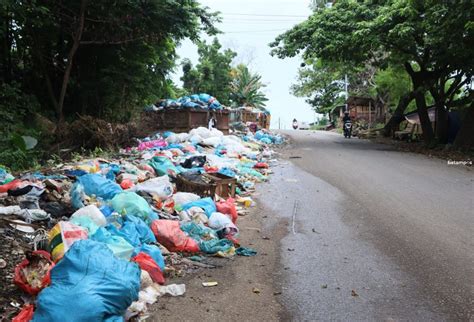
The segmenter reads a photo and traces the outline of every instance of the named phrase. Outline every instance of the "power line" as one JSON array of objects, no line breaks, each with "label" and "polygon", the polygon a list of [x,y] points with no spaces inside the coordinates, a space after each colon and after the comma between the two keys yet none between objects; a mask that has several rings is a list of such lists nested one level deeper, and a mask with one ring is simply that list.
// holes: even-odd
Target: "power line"
[{"label": "power line", "polygon": [[308,18],[308,16],[300,15],[287,15],[269,14],[252,14],[234,13],[223,13],[223,15],[243,16],[247,16],[264,17],[293,17],[304,18]]},{"label": "power line", "polygon": [[268,19],[254,19],[236,18],[231,18],[227,19],[228,18],[224,19],[224,22],[233,21],[238,21],[257,22],[283,22],[298,23],[302,21],[303,20],[286,20]]},{"label": "power line", "polygon": [[233,33],[250,33],[267,32],[283,31],[287,31],[289,29],[270,29],[268,30],[256,30],[238,31],[223,31],[224,34]]}]

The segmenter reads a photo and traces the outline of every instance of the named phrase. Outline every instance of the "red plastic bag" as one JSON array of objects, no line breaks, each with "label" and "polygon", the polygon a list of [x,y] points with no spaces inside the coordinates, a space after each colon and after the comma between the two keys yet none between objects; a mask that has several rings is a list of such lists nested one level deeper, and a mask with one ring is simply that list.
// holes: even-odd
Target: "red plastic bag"
[{"label": "red plastic bag", "polygon": [[199,246],[196,241],[191,238],[184,233],[180,228],[179,221],[167,220],[156,220],[152,222],[151,228],[158,242],[172,252],[186,252],[195,253],[200,251]]},{"label": "red plastic bag", "polygon": [[269,166],[267,163],[262,162],[258,162],[258,163],[254,165],[254,168],[266,169],[270,167]]},{"label": "red plastic bag", "polygon": [[38,294],[41,290],[50,284],[50,271],[54,266],[54,262],[52,261],[49,253],[42,250],[31,252],[31,255],[26,258],[15,267],[14,282],[18,287],[29,294],[34,295]]},{"label": "red plastic bag", "polygon": [[132,258],[132,261],[136,262],[140,267],[143,270],[147,271],[154,282],[159,284],[162,285],[165,283],[165,279],[161,270],[157,263],[155,262],[151,256],[145,253],[141,252],[138,255]]},{"label": "red plastic bag", "polygon": [[233,198],[229,198],[225,201],[222,201],[216,202],[216,205],[217,211],[223,214],[229,215],[232,221],[232,223],[236,224],[236,223],[238,216],[237,210]]},{"label": "red plastic bag", "polygon": [[32,320],[33,319],[34,311],[34,305],[32,304],[28,304],[24,306],[17,316],[15,316],[12,320],[12,322],[28,322]]},{"label": "red plastic bag", "polygon": [[125,190],[132,188],[134,185],[134,183],[129,179],[124,179],[120,184],[121,188]]},{"label": "red plastic bag", "polygon": [[0,193],[4,193],[9,191],[7,190],[13,190],[21,186],[22,182],[21,180],[17,179],[14,180],[6,184],[2,185],[0,185]]}]

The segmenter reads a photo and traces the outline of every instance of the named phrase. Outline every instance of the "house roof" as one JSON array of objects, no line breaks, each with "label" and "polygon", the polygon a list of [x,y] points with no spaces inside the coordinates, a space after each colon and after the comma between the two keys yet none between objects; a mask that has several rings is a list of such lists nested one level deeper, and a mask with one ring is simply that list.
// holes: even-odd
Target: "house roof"
[{"label": "house roof", "polygon": [[371,98],[369,97],[355,96],[351,96],[347,99],[346,103],[349,105],[367,106],[369,105],[369,101],[372,106],[376,105],[375,104],[375,101]]}]

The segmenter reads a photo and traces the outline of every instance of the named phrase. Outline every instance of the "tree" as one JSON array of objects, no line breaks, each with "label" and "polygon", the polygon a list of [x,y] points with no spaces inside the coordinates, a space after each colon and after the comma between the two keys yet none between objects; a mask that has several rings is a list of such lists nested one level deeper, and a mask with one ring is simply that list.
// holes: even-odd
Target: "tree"
[{"label": "tree", "polygon": [[216,97],[222,104],[230,104],[230,84],[232,79],[231,74],[232,67],[231,66],[233,60],[236,56],[236,53],[229,49],[221,50],[223,48],[216,37],[210,45],[203,41],[198,43],[199,62],[194,69],[190,60],[183,60],[182,64],[183,70],[183,75],[181,79],[183,82],[183,87],[190,93],[205,92]]},{"label": "tree", "polygon": [[234,106],[249,106],[259,108],[265,107],[265,102],[268,100],[262,90],[266,85],[261,82],[261,76],[255,73],[251,73],[248,67],[242,64],[241,64],[234,68],[231,74],[233,78],[230,85],[231,94],[229,95]]},{"label": "tree", "polygon": [[[330,8],[315,11],[309,19],[281,35],[271,44],[273,48],[272,53],[282,58],[302,52],[304,59],[319,58],[331,61],[359,64],[370,61],[383,68],[390,64],[403,66],[410,78],[425,141],[431,145],[434,135],[427,113],[426,95],[442,78],[455,73],[461,73],[463,78],[469,78],[472,73],[472,60],[467,58],[473,52],[473,36],[470,19],[474,9],[468,0],[447,1],[421,0],[359,1],[343,0],[337,2]],[[439,110],[446,101],[444,96],[440,95],[436,104]],[[444,109],[438,115],[444,114]]]},{"label": "tree", "polygon": [[168,76],[175,63],[176,56],[175,52],[176,44],[186,37],[198,41],[201,30],[213,35],[216,31],[212,24],[219,18],[193,0],[161,0],[117,2],[110,0],[101,1],[75,0],[64,2],[38,1],[25,3],[13,0],[4,0],[0,5],[0,17],[4,18],[0,28],[0,49],[2,53],[0,61],[1,79],[7,82],[16,81],[24,91],[37,97],[44,115],[55,114],[59,124],[67,117],[73,118],[79,113],[111,118],[124,118],[145,104],[170,91]]}]

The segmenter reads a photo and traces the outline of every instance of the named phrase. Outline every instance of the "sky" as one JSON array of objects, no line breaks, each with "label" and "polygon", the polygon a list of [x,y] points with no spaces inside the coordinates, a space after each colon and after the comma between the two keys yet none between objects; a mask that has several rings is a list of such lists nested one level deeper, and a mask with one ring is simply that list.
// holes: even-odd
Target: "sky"
[{"label": "sky", "polygon": [[[299,121],[314,122],[315,114],[303,98],[297,98],[290,93],[290,86],[296,82],[297,70],[301,63],[301,58],[289,58],[284,60],[270,56],[270,49],[268,45],[277,36],[294,25],[306,19],[311,13],[309,6],[310,0],[201,0],[201,5],[209,7],[211,11],[220,11],[223,22],[216,26],[225,33],[218,35],[219,40],[223,47],[232,49],[238,53],[234,63],[248,63],[252,71],[262,75],[262,80],[267,86],[264,91],[269,100],[266,107],[272,114],[272,128],[279,128],[279,122],[282,129],[291,127],[291,123],[294,117]],[[185,41],[178,49],[178,54],[181,58],[190,58],[195,65],[198,60],[197,48],[191,41]],[[181,71],[179,68],[172,78],[180,84]]]}]

